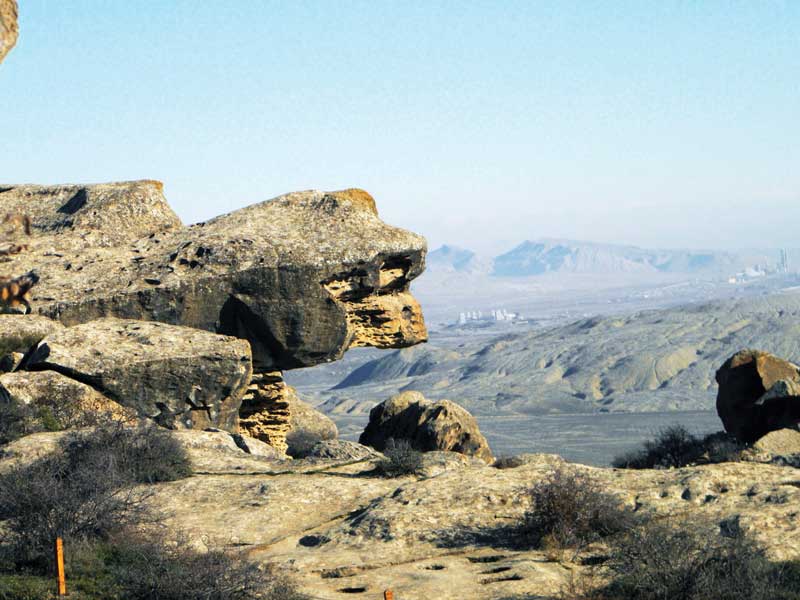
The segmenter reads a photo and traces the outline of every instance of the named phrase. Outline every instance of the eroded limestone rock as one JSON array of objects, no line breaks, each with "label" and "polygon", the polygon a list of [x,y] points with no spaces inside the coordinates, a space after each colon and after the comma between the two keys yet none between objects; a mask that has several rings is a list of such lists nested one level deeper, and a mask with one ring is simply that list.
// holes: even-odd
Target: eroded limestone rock
[{"label": "eroded limestone rock", "polygon": [[296,398],[296,394],[293,388],[285,383],[280,372],[270,372],[266,373],[254,373],[250,383],[243,397],[239,414],[239,426],[241,431],[251,437],[264,442],[275,448],[284,455],[288,448],[286,437],[291,428],[291,416],[290,405]]},{"label": "eroded limestone rock", "polygon": [[16,0],[0,0],[0,63],[5,57],[17,41],[18,33],[18,28],[17,19],[18,13]]},{"label": "eroded limestone rock", "polygon": [[25,362],[25,369],[55,371],[92,387],[122,405],[128,407],[166,427],[203,429],[207,427],[216,427],[234,432],[238,430],[239,408],[252,372],[250,350],[246,341],[193,329],[157,323],[108,318],[57,331],[43,339]]},{"label": "eroded limestone rock", "polygon": [[756,350],[742,350],[732,357],[716,372],[716,379],[719,386],[717,401],[717,411],[727,431],[743,442],[752,443],[768,433],[800,422],[800,367],[768,353]]},{"label": "eroded limestone rock", "polygon": [[468,411],[448,400],[428,401],[420,392],[408,391],[391,398],[373,408],[370,414],[369,422],[358,442],[380,450],[384,449],[389,439],[406,440],[416,449],[423,451],[445,450],[477,457],[486,462],[494,461],[487,441],[478,428],[476,420]]},{"label": "eroded limestone rock", "polygon": [[[35,269],[41,279],[33,291],[33,311],[72,325],[110,316],[177,324],[240,337],[250,342],[257,371],[264,372],[312,365],[340,358],[351,346],[404,347],[424,341],[427,336],[419,305],[408,292],[410,281],[422,272],[426,247],[422,237],[387,225],[378,218],[371,196],[357,189],[331,193],[314,191],[292,193],[189,227],[177,229],[177,221],[162,201],[159,186],[152,182],[98,186],[11,186],[0,194],[3,205],[32,213],[34,233],[27,252],[12,256],[7,270],[21,274]],[[112,198],[119,194],[120,201],[93,202],[93,198]],[[142,204],[143,215],[131,209]],[[130,230],[141,238],[134,242]]]}]

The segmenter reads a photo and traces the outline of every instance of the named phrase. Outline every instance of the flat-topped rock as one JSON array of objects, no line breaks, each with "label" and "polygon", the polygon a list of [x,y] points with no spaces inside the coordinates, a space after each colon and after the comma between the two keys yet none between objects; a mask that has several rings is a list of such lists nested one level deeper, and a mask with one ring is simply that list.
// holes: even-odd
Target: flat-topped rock
[{"label": "flat-topped rock", "polygon": [[2,212],[28,215],[31,220],[34,234],[30,241],[33,250],[57,253],[73,249],[121,246],[154,233],[179,229],[183,224],[164,198],[162,182],[153,180],[85,185],[0,185],[0,204]]},{"label": "flat-topped rock", "polygon": [[166,427],[203,429],[211,426],[234,432],[238,431],[239,408],[252,373],[250,350],[246,341],[198,330],[159,323],[108,318],[61,330],[45,337],[25,362],[25,369],[55,371],[90,386],[120,404],[130,408]]},{"label": "flat-topped rock", "polygon": [[[340,358],[346,349],[353,346],[406,347],[428,338],[420,307],[408,290],[411,280],[423,271],[426,245],[422,237],[383,223],[377,216],[373,199],[363,190],[331,192],[310,191],[287,194],[190,227],[180,228],[161,203],[160,188],[156,183],[139,182],[134,184],[108,184],[102,195],[100,186],[71,187],[9,186],[0,196],[4,206],[29,211],[34,225],[28,251],[12,256],[4,269],[15,275],[35,270],[41,279],[33,290],[32,311],[72,325],[110,316],[182,325],[243,338],[250,342],[257,371],[271,371],[308,366]],[[123,229],[148,234],[133,242]],[[119,192],[120,202],[111,200]]]}]

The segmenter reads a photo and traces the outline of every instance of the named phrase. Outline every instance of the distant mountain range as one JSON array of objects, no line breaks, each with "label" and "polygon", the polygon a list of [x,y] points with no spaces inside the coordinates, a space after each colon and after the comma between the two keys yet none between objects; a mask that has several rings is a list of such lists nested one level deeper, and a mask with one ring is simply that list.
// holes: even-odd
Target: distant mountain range
[{"label": "distant mountain range", "polygon": [[463,338],[463,342],[444,348],[433,343],[384,354],[359,366],[323,395],[322,409],[331,414],[364,414],[378,401],[402,390],[420,390],[428,397],[453,399],[477,415],[534,414],[604,411],[633,411],[712,410],[716,391],[715,372],[733,353],[744,348],[759,348],[794,361],[800,360],[800,293],[794,292],[753,298],[720,301],[631,314],[588,318],[559,327],[508,334],[491,340]]},{"label": "distant mountain range", "polygon": [[721,251],[671,250],[652,250],[630,246],[557,239],[542,239],[535,241],[525,241],[510,251],[493,258],[483,257],[470,250],[448,245],[443,246],[429,253],[427,262],[429,271],[471,273],[508,277],[536,276],[551,273],[674,273],[728,275],[757,267],[776,268],[778,251],[752,251],[737,253]]}]

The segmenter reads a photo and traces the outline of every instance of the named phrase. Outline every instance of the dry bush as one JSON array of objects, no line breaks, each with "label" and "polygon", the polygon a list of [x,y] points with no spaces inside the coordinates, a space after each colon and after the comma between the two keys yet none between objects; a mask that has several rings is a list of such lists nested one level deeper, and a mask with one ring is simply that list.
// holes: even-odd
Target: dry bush
[{"label": "dry bush", "polygon": [[385,449],[383,451],[385,458],[378,462],[376,466],[376,472],[385,477],[398,477],[406,475],[412,475],[418,473],[422,466],[422,452],[415,450],[407,440],[397,440],[390,438],[387,442]]},{"label": "dry bush", "polygon": [[609,541],[610,554],[607,562],[601,567],[608,584],[596,586],[596,580],[578,578],[561,596],[568,600],[800,600],[800,565],[771,563],[757,544],[739,531],[728,537],[720,536],[695,523],[648,522],[634,528],[628,532]]},{"label": "dry bush", "polygon": [[305,596],[299,593],[290,581],[274,572],[265,570],[233,553],[217,550],[200,553],[191,548],[187,540],[180,540],[172,544],[149,540],[134,536],[113,545],[105,552],[104,563],[110,579],[121,592],[121,597],[130,600],[148,600],[154,598],[165,600],[248,600],[252,599],[271,600],[304,600]]},{"label": "dry bush", "polygon": [[678,468],[699,463],[712,463],[737,461],[740,451],[745,447],[733,438],[722,432],[708,435],[702,438],[695,436],[684,426],[676,424],[660,430],[654,439],[646,441],[641,449],[632,451],[614,458],[611,465],[616,468],[642,469],[661,468]]},{"label": "dry bush", "polygon": [[546,547],[550,549],[580,548],[623,530],[635,524],[638,520],[631,511],[624,509],[616,496],[604,492],[596,481],[578,471],[559,468],[539,482],[530,491],[531,507],[525,514],[522,533],[530,544],[536,547]]},{"label": "dry bush", "polygon": [[57,451],[28,465],[13,468],[0,476],[0,519],[4,520],[8,534],[2,541],[2,550],[18,564],[28,564],[37,568],[46,568],[51,559],[51,548],[56,536],[71,541],[90,539],[104,539],[116,532],[152,518],[143,505],[150,492],[135,484],[178,479],[189,474],[189,462],[183,450],[165,431],[152,427],[129,429],[117,423],[110,422],[91,431],[72,434],[64,439]]}]

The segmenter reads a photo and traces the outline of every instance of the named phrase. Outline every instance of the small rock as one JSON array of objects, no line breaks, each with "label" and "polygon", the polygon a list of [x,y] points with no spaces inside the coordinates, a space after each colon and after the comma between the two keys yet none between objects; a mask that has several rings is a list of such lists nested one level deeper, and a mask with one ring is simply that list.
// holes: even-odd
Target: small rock
[{"label": "small rock", "polygon": [[467,410],[448,400],[433,402],[428,400],[419,392],[410,391],[401,393],[378,405],[371,410],[369,423],[358,441],[383,451],[389,439],[406,440],[416,449],[422,451],[446,450],[477,457],[486,462],[492,462],[494,458],[485,437],[480,433],[476,420]]}]

